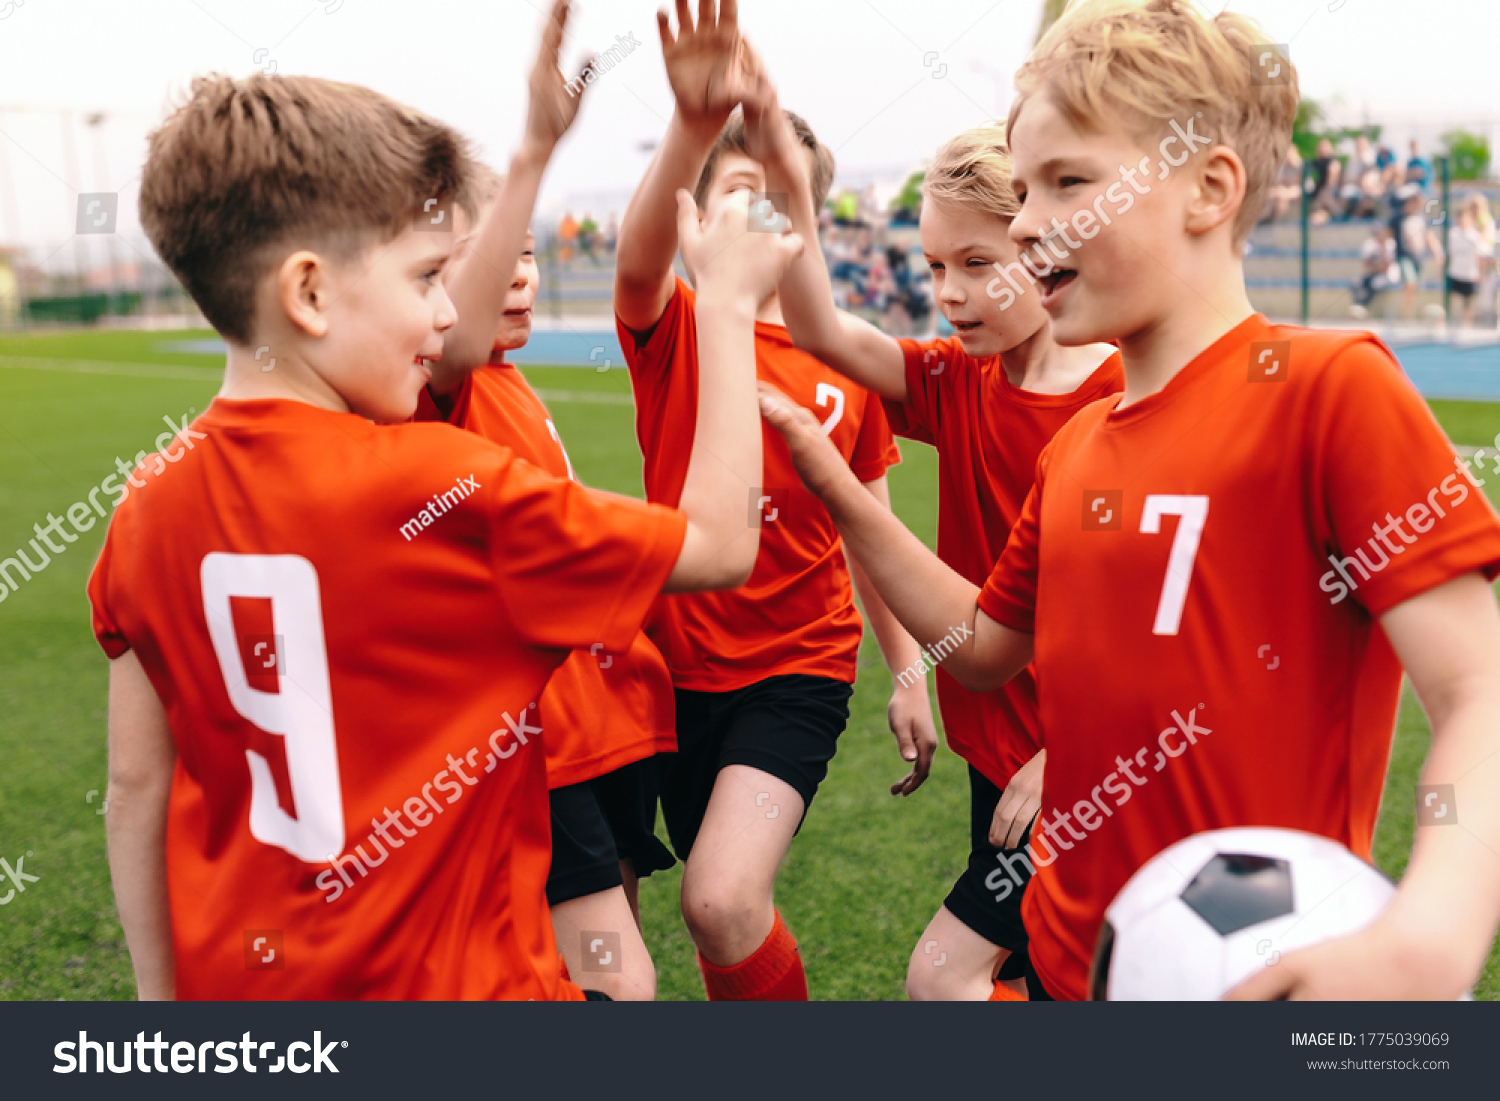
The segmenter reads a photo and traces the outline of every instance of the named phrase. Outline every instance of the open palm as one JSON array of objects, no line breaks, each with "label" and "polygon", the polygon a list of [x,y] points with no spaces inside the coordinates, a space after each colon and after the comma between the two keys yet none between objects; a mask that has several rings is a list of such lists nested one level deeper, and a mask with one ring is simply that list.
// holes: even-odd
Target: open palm
[{"label": "open palm", "polygon": [[528,140],[548,149],[554,147],[575,120],[581,103],[581,74],[571,91],[559,65],[560,50],[570,9],[569,0],[557,0],[543,34],[538,56],[529,79],[529,99],[526,134]]},{"label": "open palm", "polygon": [[673,36],[668,15],[663,11],[658,11],[658,23],[668,80],[681,111],[687,118],[722,121],[738,103],[743,92],[739,57],[741,42],[737,19],[737,0],[700,0],[696,27],[693,21],[688,0],[676,0],[678,34]]}]

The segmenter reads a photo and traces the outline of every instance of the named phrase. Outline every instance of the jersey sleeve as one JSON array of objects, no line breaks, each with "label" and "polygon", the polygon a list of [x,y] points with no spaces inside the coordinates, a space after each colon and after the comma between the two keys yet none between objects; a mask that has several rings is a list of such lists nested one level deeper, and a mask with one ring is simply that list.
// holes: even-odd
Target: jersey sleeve
[{"label": "jersey sleeve", "polygon": [[903,337],[898,341],[904,356],[907,397],[904,403],[881,399],[892,429],[897,435],[935,445],[942,404],[939,397],[944,377],[959,359],[950,340],[918,341]]},{"label": "jersey sleeve", "polygon": [[555,477],[524,461],[512,459],[494,475],[499,479],[490,501],[490,555],[510,624],[525,642],[539,647],[586,648],[600,642],[606,650],[623,653],[643,626],[679,556],[686,532],[686,516],[679,511],[584,487],[570,480]]},{"label": "jersey sleeve", "polygon": [[91,607],[91,627],[96,639],[108,658],[115,660],[131,649],[131,644],[125,636],[117,616],[112,597],[112,579],[116,572],[116,543],[119,524],[124,514],[117,511],[106,534],[101,552],[88,581],[87,591]]},{"label": "jersey sleeve", "polygon": [[1470,475],[1426,405],[1382,344],[1363,340],[1338,352],[1326,370],[1313,414],[1322,421],[1314,436],[1315,516],[1330,564],[1356,581],[1353,596],[1377,617],[1396,605],[1467,573],[1478,571],[1492,581],[1500,572],[1500,519],[1475,481],[1485,472]]},{"label": "jersey sleeve", "polygon": [[694,324],[695,297],[693,291],[681,278],[677,278],[672,296],[654,326],[648,330],[639,331],[628,328],[616,315],[617,334],[631,373],[650,370],[653,365],[671,365],[676,357],[678,340],[683,332],[695,332]]},{"label": "jersey sleeve", "polygon": [[1019,631],[1034,633],[1039,561],[1039,525],[1046,468],[1053,448],[1049,442],[1038,461],[1036,479],[1025,500],[1019,517],[1013,526],[1003,552],[986,581],[977,600],[979,610],[996,622]]},{"label": "jersey sleeve", "polygon": [[868,392],[858,434],[850,460],[851,468],[861,482],[870,482],[883,476],[890,467],[900,463],[901,457],[882,403]]}]

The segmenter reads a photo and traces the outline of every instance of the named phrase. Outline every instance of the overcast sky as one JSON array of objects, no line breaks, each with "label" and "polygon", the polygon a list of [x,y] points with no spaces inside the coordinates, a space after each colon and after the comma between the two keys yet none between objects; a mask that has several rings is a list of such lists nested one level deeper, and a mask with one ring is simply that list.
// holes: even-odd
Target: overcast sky
[{"label": "overcast sky", "polygon": [[[145,133],[194,74],[217,70],[239,75],[266,68],[364,83],[452,123],[474,139],[487,159],[501,168],[520,135],[526,81],[546,0],[252,0],[0,0],[0,243],[62,244],[74,229],[78,191],[120,191],[121,232],[138,235],[134,212]],[[1041,0],[742,0],[742,26],[765,58],[785,105],[806,116],[846,173],[889,175],[916,166],[950,135],[1004,111],[1012,95],[1011,77],[1034,40]],[[1229,5],[1260,20],[1270,42],[1289,43],[1306,95],[1339,103],[1342,116],[1387,122],[1390,136],[1401,141],[1415,125],[1427,141],[1452,124],[1494,132],[1500,112],[1500,3],[1491,0],[1239,0]],[[554,161],[541,198],[543,211],[619,207],[648,162],[642,145],[659,139],[673,108],[661,61],[652,3],[641,0],[588,0],[577,5],[564,54],[571,72],[592,52],[633,36],[642,45],[591,88],[579,119]],[[96,132],[82,122],[91,111],[107,114]]]}]

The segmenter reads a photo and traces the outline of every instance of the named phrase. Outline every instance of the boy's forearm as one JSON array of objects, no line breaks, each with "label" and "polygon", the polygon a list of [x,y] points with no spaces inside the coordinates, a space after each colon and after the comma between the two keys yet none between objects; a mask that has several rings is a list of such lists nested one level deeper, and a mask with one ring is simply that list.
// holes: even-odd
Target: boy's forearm
[{"label": "boy's forearm", "polygon": [[1023,659],[1013,668],[994,669],[975,648],[979,589],[938,559],[897,517],[874,498],[851,473],[822,497],[852,557],[860,562],[870,582],[898,622],[920,644],[933,644],[949,635],[963,640],[944,660],[944,667],[967,687],[997,687],[1027,663]]},{"label": "boy's forearm", "polygon": [[106,826],[108,857],[115,896],[137,981],[140,1000],[171,1000],[176,994],[166,863],[166,836],[170,790],[176,755],[166,714],[134,651],[128,651],[110,664],[108,737],[109,781],[106,796]]},{"label": "boy's forearm", "polygon": [[[850,553],[846,555],[854,587],[863,605],[866,620],[875,636],[883,657],[894,681],[903,673],[917,665],[920,654],[918,643],[902,625],[887,605],[857,556]],[[886,479],[882,478],[864,483],[865,487],[883,507],[890,509],[889,491]],[[923,677],[919,682],[925,690],[927,680]]]},{"label": "boy's forearm", "polygon": [[[1422,798],[1412,854],[1396,897],[1381,919],[1383,928],[1398,931],[1422,986],[1455,994],[1479,974],[1500,920],[1500,616],[1490,584],[1476,571],[1443,584],[1385,612],[1379,621],[1402,663],[1431,723],[1432,735],[1421,783],[1441,788]],[[1434,817],[1424,824],[1420,816],[1424,811]]]},{"label": "boy's forearm", "polygon": [[1433,723],[1432,746],[1422,774],[1423,785],[1453,784],[1452,794],[1436,797],[1452,804],[1444,809],[1453,827],[1438,822],[1418,825],[1411,857],[1387,917],[1408,933],[1413,942],[1427,944],[1439,952],[1453,985],[1468,985],[1483,968],[1500,920],[1500,793],[1500,757],[1495,751],[1500,730],[1500,685],[1477,685],[1470,698]]},{"label": "boy's forearm", "polygon": [[719,129],[710,122],[687,122],[676,111],[664,138],[624,214],[618,234],[616,278],[616,310],[630,328],[648,328],[657,319],[639,316],[647,304],[642,300],[656,295],[670,274],[679,247],[675,195],[678,190],[693,191]]},{"label": "boy's forearm", "polygon": [[759,144],[768,151],[765,163],[768,192],[786,194],[791,228],[809,244],[792,263],[778,288],[782,317],[794,342],[835,370],[882,397],[904,402],[906,394],[904,355],[894,339],[863,323],[852,323],[837,310],[826,261],[818,242],[818,213],[813,204],[804,148],[791,140],[780,106],[773,104],[755,125],[782,128]]},{"label": "boy's forearm", "polygon": [[763,480],[761,423],[757,409],[754,340],[755,305],[747,299],[722,298],[711,288],[705,288],[697,303],[699,394],[692,454],[679,505],[688,518],[687,572],[669,585],[673,590],[738,587],[749,577],[758,548],[758,530],[750,526],[751,492]]},{"label": "boy's forearm", "polygon": [[116,902],[136,978],[138,999],[145,1001],[172,1000],[175,996],[175,974],[166,866],[166,832],[168,791],[155,786],[128,787],[112,781],[108,787],[106,826],[110,871]]},{"label": "boy's forearm", "polygon": [[454,325],[445,334],[442,358],[433,364],[432,388],[441,394],[455,388],[466,373],[487,361],[525,243],[543,176],[552,150],[525,145],[512,160],[501,191],[481,225],[474,247],[449,282],[449,294],[458,316]]}]

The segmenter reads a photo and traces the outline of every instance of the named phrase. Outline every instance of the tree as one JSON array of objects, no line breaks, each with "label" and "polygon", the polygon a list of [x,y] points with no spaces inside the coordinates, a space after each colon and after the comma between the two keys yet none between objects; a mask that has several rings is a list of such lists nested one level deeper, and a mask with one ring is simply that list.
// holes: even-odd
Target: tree
[{"label": "tree", "polygon": [[1444,147],[1450,163],[1451,180],[1480,180],[1488,177],[1491,155],[1488,139],[1461,129],[1455,129],[1442,134],[1439,139]]}]

